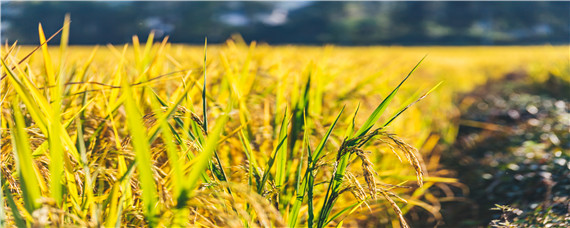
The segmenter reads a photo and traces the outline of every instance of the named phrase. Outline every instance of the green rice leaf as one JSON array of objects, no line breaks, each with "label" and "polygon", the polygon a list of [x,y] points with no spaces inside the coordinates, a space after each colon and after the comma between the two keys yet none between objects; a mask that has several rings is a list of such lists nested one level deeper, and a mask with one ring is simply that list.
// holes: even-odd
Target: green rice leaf
[{"label": "green rice leaf", "polygon": [[[279,150],[276,151],[275,157],[275,161],[277,162],[276,166],[275,183],[277,188],[279,188],[283,186],[285,180],[287,175],[286,171],[287,165],[287,144],[284,145],[279,147]],[[288,138],[288,130],[287,128],[289,121],[287,121],[287,113],[285,110],[285,113],[283,117],[279,134],[279,141],[285,140],[285,138]]]},{"label": "green rice leaf", "polygon": [[343,107],[335,119],[335,120],[332,124],[327,131],[325,135],[317,147],[316,147],[314,156],[313,165],[315,165],[318,159],[319,161],[321,154],[328,139],[331,133],[332,132],[345,108],[345,106],[343,106]]},{"label": "green rice leaf", "polygon": [[214,154],[215,149],[218,145],[218,141],[224,129],[225,123],[227,122],[229,110],[224,114],[217,119],[212,132],[207,136],[206,142],[202,150],[199,155],[194,158],[196,160],[193,165],[191,170],[186,180],[187,184],[187,188],[190,192],[195,189],[202,174],[208,166]]},{"label": "green rice leaf", "polygon": [[[161,129],[163,141],[165,145],[171,169],[172,181],[172,187],[175,198],[179,198],[182,191],[183,181],[183,173],[179,159],[177,147],[174,143],[174,137],[173,132],[169,123],[167,119],[158,120],[157,125],[159,125]],[[161,102],[157,98],[151,102],[155,110],[159,110],[162,106]],[[155,92],[151,90],[157,97],[159,96]]]},{"label": "green rice leaf", "polygon": [[260,194],[262,193],[266,182],[269,176],[269,173],[276,159],[277,154],[280,149],[286,141],[287,137],[285,135],[285,137],[281,139],[277,146],[275,148],[273,152],[273,155],[269,160],[263,173],[262,181],[261,182],[258,186],[258,194]]},{"label": "green rice leaf", "polygon": [[304,175],[301,174],[303,163],[304,152],[304,148],[307,148],[308,151],[310,151],[310,147],[308,139],[310,132],[310,124],[307,118],[306,112],[304,112],[303,117],[305,125],[305,130],[304,128],[302,151],[299,157],[299,163],[297,169],[296,178],[297,178],[296,182],[296,186],[295,190],[296,194],[295,200],[289,212],[289,223],[288,221],[289,226],[293,227],[297,226],[297,220],[300,208],[304,198],[307,186],[307,177],[309,173],[310,168],[310,163],[308,163],[307,169]]},{"label": "green rice leaf", "polygon": [[362,205],[365,201],[358,201],[349,206],[346,207],[337,213],[332,216],[325,222],[325,226],[327,225],[334,220],[344,214],[351,214],[358,206]]},{"label": "green rice leaf", "polygon": [[416,100],[405,107],[398,112],[389,119],[383,126],[384,127],[388,126],[389,124],[406,110],[413,105],[426,97],[432,92],[440,86],[443,82],[444,81],[440,82],[435,86],[427,92],[421,96]]},{"label": "green rice leaf", "polygon": [[388,105],[389,105],[399,89],[402,85],[410,76],[417,68],[420,64],[426,57],[425,55],[408,74],[392,92],[382,101],[369,117],[357,132],[356,131],[355,137],[359,137],[365,135],[374,125],[380,118],[383,113]]},{"label": "green rice leaf", "polygon": [[[7,184],[2,184],[2,191],[0,191],[4,193],[7,201],[7,204],[10,208],[12,212],[12,216],[17,227],[20,228],[28,227],[26,223],[26,221],[22,216],[19,211],[15,201],[14,200],[12,194],[8,188]],[[3,220],[1,221],[0,222],[0,227],[8,227],[4,225],[5,221]],[[2,200],[4,199],[4,195],[2,195]],[[2,204],[2,208],[4,208],[4,204]]]},{"label": "green rice leaf", "polygon": [[0,175],[0,188],[3,188],[1,189],[0,190],[0,206],[1,204],[0,209],[0,227],[5,227],[6,225],[6,215],[4,210],[4,206],[3,205],[5,205],[4,202],[3,189],[4,183],[2,177],[2,175]]},{"label": "green rice leaf", "polygon": [[25,128],[25,123],[24,118],[18,106],[18,103],[15,98],[12,105],[13,115],[13,122],[8,120],[12,136],[12,143],[14,152],[14,156],[17,162],[17,170],[26,210],[31,214],[33,211],[41,206],[40,202],[38,200],[42,197],[38,180],[35,172],[34,163],[30,148],[30,145],[28,141],[29,136],[27,134]]},{"label": "green rice leaf", "polygon": [[128,128],[132,138],[131,142],[133,145],[135,153],[135,161],[136,161],[139,173],[139,177],[142,187],[142,196],[144,207],[144,213],[146,218],[151,226],[156,224],[155,218],[157,202],[157,191],[153,176],[151,155],[145,128],[144,128],[142,116],[137,107],[133,92],[131,87],[126,80],[123,80],[123,88],[125,92],[126,101],[124,102],[127,115]]},{"label": "green rice leaf", "polygon": [[206,87],[206,81],[207,53],[207,38],[205,38],[204,51],[204,56],[203,75],[203,83],[202,96],[203,116],[203,126],[204,131],[208,132],[207,115],[207,106]]}]

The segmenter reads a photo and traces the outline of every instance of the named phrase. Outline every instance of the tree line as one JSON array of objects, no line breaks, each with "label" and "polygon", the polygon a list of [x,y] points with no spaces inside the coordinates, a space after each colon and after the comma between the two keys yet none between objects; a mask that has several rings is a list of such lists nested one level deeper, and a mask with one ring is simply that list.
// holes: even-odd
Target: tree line
[{"label": "tree line", "polygon": [[568,44],[570,37],[570,2],[318,2],[294,3],[272,2],[60,2],[19,2],[2,2],[2,42],[18,40],[22,44],[38,44],[37,25],[40,21],[47,33],[55,32],[62,24],[64,15],[70,12],[72,20],[70,38],[71,44],[97,44],[130,42],[132,35],[146,36],[153,29],[159,38],[168,35],[173,43],[202,43],[206,35],[211,43],[223,42],[234,34],[241,34],[246,41],[255,40],[272,44],[293,44],[384,45],[509,45],[532,44]]}]

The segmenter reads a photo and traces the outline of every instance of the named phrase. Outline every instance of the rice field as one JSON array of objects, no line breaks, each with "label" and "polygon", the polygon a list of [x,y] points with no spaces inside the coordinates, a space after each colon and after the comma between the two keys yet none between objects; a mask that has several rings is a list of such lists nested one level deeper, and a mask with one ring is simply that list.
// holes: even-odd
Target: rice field
[{"label": "rice field", "polygon": [[[412,210],[426,210],[434,221],[441,219],[440,200],[454,200],[455,196],[437,197],[431,192],[452,190],[469,191],[464,185],[438,163],[442,155],[437,145],[453,144],[460,123],[457,96],[468,92],[492,79],[498,79],[508,74],[524,72],[530,80],[542,81],[552,76],[570,80],[569,46],[479,47],[405,47],[275,46],[245,42],[237,36],[222,44],[191,46],[169,43],[167,39],[155,40],[152,33],[147,39],[133,37],[132,43],[112,46],[67,46],[68,27],[63,28],[60,45],[23,46],[7,44],[2,48],[1,113],[1,179],[0,226],[161,227],[259,227],[306,226],[310,227],[357,226],[366,221],[385,226],[406,227]],[[47,39],[40,28],[39,33],[42,44]]]}]

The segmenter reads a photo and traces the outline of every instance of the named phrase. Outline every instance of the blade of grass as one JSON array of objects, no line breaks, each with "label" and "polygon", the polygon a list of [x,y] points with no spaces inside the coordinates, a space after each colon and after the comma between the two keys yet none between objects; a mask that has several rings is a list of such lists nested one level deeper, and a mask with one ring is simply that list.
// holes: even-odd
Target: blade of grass
[{"label": "blade of grass", "polygon": [[[182,192],[183,175],[177,149],[174,143],[174,137],[167,119],[162,119],[157,122],[161,129],[163,140],[165,144],[166,150],[168,157],[170,168],[171,166],[172,183],[171,183],[175,199],[179,199]],[[155,110],[160,110],[162,106],[158,99],[154,99],[151,103]],[[156,94],[152,89],[151,91],[156,95]]]},{"label": "blade of grass", "polygon": [[[278,189],[282,187],[285,180],[286,175],[287,155],[287,144],[283,145],[282,145],[278,151],[276,151],[275,159],[277,163],[276,165],[275,182],[276,186]],[[288,131],[287,126],[289,125],[289,121],[287,121],[287,111],[285,111],[281,125],[279,135],[279,141],[284,140],[284,139],[289,137],[288,133],[286,132]]]},{"label": "blade of grass", "polygon": [[408,74],[392,92],[382,101],[369,117],[357,132],[356,131],[355,137],[360,137],[366,134],[374,125],[380,118],[383,113],[388,105],[389,105],[397,92],[402,85],[410,76],[417,68],[426,57],[425,55]]},{"label": "blade of grass", "polygon": [[141,58],[140,42],[138,37],[139,36],[135,35],[133,36],[132,37],[132,42],[134,54],[135,64],[137,70],[140,70],[140,66],[142,61]]},{"label": "blade of grass", "polygon": [[[62,129],[60,117],[60,113],[62,101],[61,94],[61,87],[62,81],[58,79],[50,56],[48,50],[48,44],[42,46],[42,51],[44,59],[44,64],[48,80],[48,84],[55,87],[48,90],[50,95],[49,98],[53,101],[51,104],[51,114],[49,119],[48,132],[48,138],[50,153],[50,162],[49,167],[51,176],[50,177],[50,190],[52,198],[55,200],[57,205],[62,206],[63,198],[63,177],[65,177],[64,172],[64,153],[60,136],[62,134],[61,129]],[[43,43],[46,41],[43,29],[40,23],[38,28],[40,37],[40,42]],[[69,33],[68,22],[64,27],[62,34]],[[62,36],[62,41],[67,38]],[[69,186],[70,191],[73,186]]]},{"label": "blade of grass", "polygon": [[344,136],[343,138],[348,139],[348,138],[352,138],[353,136],[355,125],[355,120],[359,110],[360,106],[360,102],[359,102],[353,114],[351,115],[352,117],[353,118],[349,119],[350,121]]},{"label": "blade of grass", "polygon": [[297,220],[300,208],[302,203],[304,199],[306,188],[307,182],[307,178],[310,168],[310,164],[309,162],[304,175],[301,174],[303,163],[304,152],[305,148],[310,151],[310,146],[308,141],[309,133],[310,135],[309,129],[311,128],[307,118],[306,112],[304,112],[303,115],[305,126],[303,137],[302,151],[299,157],[299,163],[297,168],[296,179],[295,193],[296,195],[294,203],[289,212],[289,223],[288,221],[289,226],[293,227],[297,226]]},{"label": "blade of grass", "polygon": [[390,118],[383,126],[384,127],[386,127],[388,125],[396,118],[400,115],[406,110],[413,105],[426,97],[432,92],[440,86],[443,82],[444,81],[440,82],[435,86],[427,92],[421,96],[416,100],[411,103],[402,109]]},{"label": "blade of grass", "polygon": [[[2,178],[2,175],[0,175],[0,188],[3,188],[1,189],[0,190],[0,227],[6,227],[6,215],[4,209],[4,204],[5,206],[4,199],[3,190],[4,186],[4,182]],[[1,135],[1,131],[0,133]]]},{"label": "blade of grass", "polygon": [[107,227],[114,227],[114,223],[115,224],[119,221],[121,217],[119,211],[118,212],[119,204],[119,196],[120,198],[119,186],[118,184],[114,184],[111,188],[110,192],[106,201],[106,207],[108,210],[106,214],[105,219],[104,226]]},{"label": "blade of grass", "polygon": [[2,57],[5,61],[11,52],[12,54],[12,52],[15,48],[18,42],[17,40],[9,47],[11,48],[7,48],[8,43],[6,43],[6,48],[9,50],[5,51],[5,53],[3,57]]},{"label": "blade of grass", "polygon": [[[64,59],[66,50],[67,50],[69,38],[70,24],[71,22],[69,13],[67,13],[64,18],[64,23],[62,33],[61,35],[60,46],[61,59],[63,60]],[[63,61],[61,61],[60,68],[60,70],[63,69]]]},{"label": "blade of grass", "polygon": [[308,227],[311,228],[313,227],[314,215],[314,179],[315,177],[313,172],[315,167],[311,167],[314,158],[311,149],[310,144],[307,145],[308,157],[308,161],[307,166],[311,168],[309,169],[308,167],[306,178],[308,178],[308,180],[306,186],[307,190],[308,206]]},{"label": "blade of grass", "polygon": [[[16,227],[21,228],[28,227],[26,221],[22,216],[13,198],[12,194],[8,188],[7,182],[6,184],[2,184],[2,191],[5,195],[7,200],[7,204],[10,208],[12,212],[12,217],[15,223]],[[1,227],[8,227],[1,224],[0,224]],[[1,204],[2,208],[4,207],[4,204]],[[2,196],[2,199],[4,199],[4,196]]]},{"label": "blade of grass", "polygon": [[186,184],[189,193],[197,187],[198,181],[202,175],[212,158],[215,150],[218,145],[217,143],[219,138],[223,131],[226,122],[228,118],[230,107],[225,113],[217,119],[212,132],[207,136],[206,142],[202,150],[199,155],[194,158],[195,162],[188,176],[186,181],[187,185]]},{"label": "blade of grass", "polygon": [[297,135],[302,131],[304,124],[304,118],[303,116],[309,107],[309,99],[310,101],[309,93],[311,85],[311,71],[309,71],[307,80],[302,97],[300,97],[295,106],[292,112],[292,120],[290,133],[291,137],[289,139],[289,156],[292,157],[294,156],[295,144],[297,140]]},{"label": "blade of grass", "polygon": [[[153,45],[154,39],[154,31],[151,31],[149,34],[148,38],[147,36],[147,41],[145,45],[145,48],[143,53],[142,66],[146,68],[147,66],[151,61],[152,56],[151,54],[151,50]],[[146,80],[146,74],[144,74],[145,78],[142,79],[145,80]]]},{"label": "blade of grass", "polygon": [[31,153],[30,145],[28,139],[29,138],[25,130],[25,121],[18,105],[17,99],[14,99],[12,104],[13,116],[13,121],[8,121],[12,136],[12,142],[14,153],[17,163],[17,170],[23,195],[22,196],[24,200],[26,209],[31,214],[36,209],[42,206],[38,200],[42,197],[36,174],[33,167],[34,163]]},{"label": "blade of grass", "polygon": [[[362,205],[365,201],[358,201],[349,206],[348,206],[337,213],[329,218],[325,223],[325,227],[327,225],[335,219],[348,212],[348,214],[350,214],[354,212],[358,206]],[[342,220],[341,221],[342,223]]]},{"label": "blade of grass", "polygon": [[[50,184],[51,194],[57,204],[61,206],[63,199],[63,189],[64,159],[64,153],[60,137],[61,133],[61,123],[59,119],[59,111],[55,112],[50,121],[49,136],[48,135],[50,158],[50,163],[49,167],[50,171]],[[59,102],[54,102],[54,105],[57,103]],[[54,107],[55,111],[56,107]]]},{"label": "blade of grass", "polygon": [[313,162],[312,166],[315,166],[317,161],[321,158],[321,153],[323,152],[324,148],[325,145],[329,137],[337,123],[339,119],[345,108],[345,106],[343,106],[343,107],[335,119],[335,120],[329,128],[326,133],[324,137],[319,144],[315,149],[314,159]]},{"label": "blade of grass", "polygon": [[83,218],[86,219],[86,217],[89,213],[84,209],[88,208],[92,211],[94,211],[93,194],[93,186],[89,164],[87,155],[87,151],[84,139],[84,129],[85,115],[85,111],[84,107],[87,107],[87,92],[84,92],[82,99],[82,104],[83,108],[79,112],[79,117],[76,123],[77,134],[76,147],[80,154],[82,160],[85,177],[83,188],[84,193],[82,197]]},{"label": "blade of grass", "polygon": [[269,176],[270,171],[276,159],[278,152],[282,146],[286,141],[287,137],[285,136],[286,137],[282,138],[278,145],[275,148],[272,154],[274,155],[269,159],[269,160],[263,173],[262,181],[261,182],[258,186],[257,192],[260,194],[263,192],[265,184]]},{"label": "blade of grass", "polygon": [[145,128],[143,124],[142,116],[137,107],[134,98],[134,94],[131,87],[126,80],[123,80],[123,87],[125,91],[125,96],[126,98],[125,105],[127,116],[127,120],[129,131],[132,137],[131,141],[135,151],[135,160],[137,163],[142,190],[142,197],[144,205],[144,214],[151,227],[157,224],[155,218],[157,202],[157,191],[153,176],[151,155]]},{"label": "blade of grass", "polygon": [[204,131],[208,132],[207,115],[207,109],[206,90],[206,81],[207,53],[207,38],[205,38],[204,51],[204,56],[203,75],[203,80],[202,98],[203,118],[203,126]]},{"label": "blade of grass", "polygon": [[[38,26],[38,30],[40,38],[40,43],[46,43],[46,44],[41,46],[44,59],[44,65],[47,77],[47,81],[49,86],[55,86],[56,80],[55,70],[54,70],[50,55],[49,54],[45,36],[41,23]],[[65,27],[64,25],[64,31],[65,29],[66,25]]]}]

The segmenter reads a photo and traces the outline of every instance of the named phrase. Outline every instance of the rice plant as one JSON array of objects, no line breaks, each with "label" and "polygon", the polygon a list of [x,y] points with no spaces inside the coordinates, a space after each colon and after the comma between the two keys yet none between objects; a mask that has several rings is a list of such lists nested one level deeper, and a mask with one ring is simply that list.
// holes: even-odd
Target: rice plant
[{"label": "rice plant", "polygon": [[[421,151],[430,151],[443,138],[450,138],[455,128],[444,121],[437,122],[437,114],[421,116],[421,111],[454,110],[452,103],[436,93],[430,106],[412,107],[436,89],[440,78],[421,79],[430,89],[422,89],[419,82],[406,87],[423,60],[412,64],[404,64],[386,75],[359,63],[358,57],[349,62],[329,51],[331,47],[320,49],[305,47],[306,53],[316,57],[308,61],[289,47],[277,47],[274,52],[268,45],[247,44],[237,36],[223,44],[200,47],[189,47],[170,44],[167,37],[156,43],[152,32],[143,45],[135,35],[131,44],[91,48],[67,46],[70,24],[68,16],[62,29],[47,39],[40,24],[38,29],[40,46],[23,48],[16,43],[3,47],[1,91],[2,122],[0,226],[60,226],[113,227],[136,226],[166,227],[183,226],[236,226],[245,227],[300,226],[317,227],[353,225],[361,219],[358,214],[378,214],[394,226],[408,227],[405,215],[414,207],[424,208],[438,218],[437,200],[430,193],[429,188],[459,185],[455,179],[437,175],[437,156],[431,154],[425,162]],[[57,34],[61,41],[58,49],[47,45]],[[345,71],[363,73],[357,76],[344,74]],[[414,139],[410,143],[398,134]]]}]

